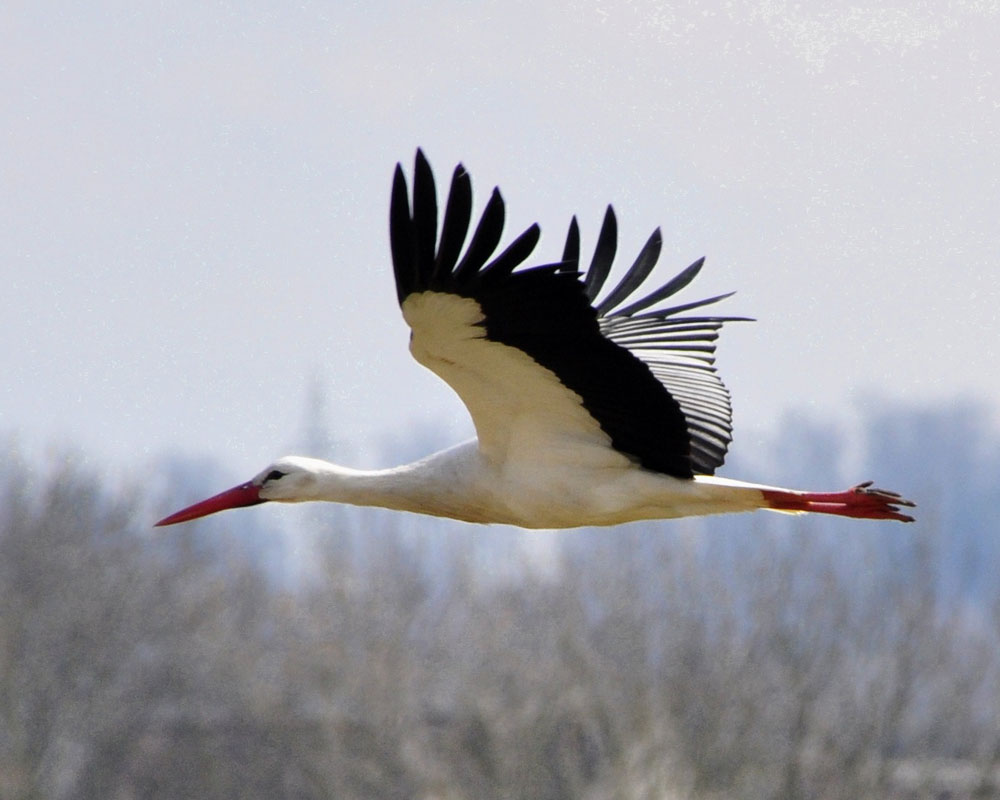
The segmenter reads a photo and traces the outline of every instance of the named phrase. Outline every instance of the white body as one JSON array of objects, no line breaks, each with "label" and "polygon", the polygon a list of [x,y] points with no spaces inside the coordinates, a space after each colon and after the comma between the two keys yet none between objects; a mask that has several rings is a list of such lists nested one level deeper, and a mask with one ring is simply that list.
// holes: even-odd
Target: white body
[{"label": "white body", "polygon": [[535,461],[508,461],[499,466],[484,459],[475,439],[407,465],[378,471],[355,470],[316,459],[286,456],[268,468],[287,471],[279,481],[264,481],[265,473],[260,476],[262,499],[291,502],[316,500],[375,506],[451,518],[476,523],[503,523],[528,528],[557,528],[612,525],[630,521],[749,511],[766,506],[760,486],[706,476],[696,476],[694,480],[682,480],[641,469],[610,449],[598,451],[609,456],[605,465],[593,465],[593,459],[581,458],[588,466],[579,466],[570,471]]}]

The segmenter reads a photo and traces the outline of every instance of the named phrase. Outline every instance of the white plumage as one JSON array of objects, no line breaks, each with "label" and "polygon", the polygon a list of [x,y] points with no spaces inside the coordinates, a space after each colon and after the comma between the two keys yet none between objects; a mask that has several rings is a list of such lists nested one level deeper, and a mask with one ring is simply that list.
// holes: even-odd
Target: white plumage
[{"label": "white plumage", "polygon": [[860,485],[844,492],[812,493],[758,485],[713,477],[729,446],[731,427],[729,395],[714,369],[714,342],[723,323],[741,318],[684,314],[724,299],[727,295],[662,309],[660,302],[686,286],[703,266],[701,259],[645,297],[632,298],[654,268],[661,246],[656,230],[617,286],[601,296],[616,250],[616,221],[609,206],[589,269],[579,268],[579,231],[573,220],[560,261],[521,269],[540,235],[534,225],[494,258],[503,228],[504,204],[495,189],[467,246],[466,239],[471,220],[471,182],[461,165],[455,171],[439,232],[436,190],[429,165],[418,150],[415,167],[412,210],[403,170],[397,166],[391,202],[390,230],[396,286],[403,316],[411,329],[410,353],[454,388],[472,416],[478,438],[402,467],[372,471],[354,470],[311,458],[281,458],[250,481],[162,519],[157,525],[175,524],[221,510],[271,501],[295,502],[318,500],[378,506],[481,523],[506,523],[528,528],[556,528],[615,524],[638,520],[766,509],[912,521],[899,507],[914,505],[896,494]]}]

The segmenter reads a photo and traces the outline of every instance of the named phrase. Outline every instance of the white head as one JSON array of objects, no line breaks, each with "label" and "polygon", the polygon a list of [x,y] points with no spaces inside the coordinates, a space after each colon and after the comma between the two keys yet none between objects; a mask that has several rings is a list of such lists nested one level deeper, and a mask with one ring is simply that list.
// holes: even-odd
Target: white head
[{"label": "white head", "polygon": [[250,506],[270,501],[285,502],[298,502],[319,499],[322,480],[336,474],[336,468],[327,462],[316,459],[294,456],[286,456],[269,465],[248,482],[239,485],[172,514],[156,523],[158,527],[192,520],[223,510]]},{"label": "white head", "polygon": [[285,456],[274,462],[259,473],[249,482],[259,488],[259,499],[263,501],[292,502],[300,502],[318,499],[318,489],[322,479],[336,472],[332,464],[318,459],[298,456]]}]

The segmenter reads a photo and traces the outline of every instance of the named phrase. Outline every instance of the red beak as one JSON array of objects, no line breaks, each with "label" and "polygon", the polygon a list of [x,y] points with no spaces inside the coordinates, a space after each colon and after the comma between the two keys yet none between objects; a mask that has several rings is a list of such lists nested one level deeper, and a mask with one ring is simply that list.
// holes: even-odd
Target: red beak
[{"label": "red beak", "polygon": [[158,521],[154,526],[164,526],[188,521],[224,510],[255,505],[266,501],[259,496],[260,489],[251,482],[247,482],[211,497],[172,514]]}]

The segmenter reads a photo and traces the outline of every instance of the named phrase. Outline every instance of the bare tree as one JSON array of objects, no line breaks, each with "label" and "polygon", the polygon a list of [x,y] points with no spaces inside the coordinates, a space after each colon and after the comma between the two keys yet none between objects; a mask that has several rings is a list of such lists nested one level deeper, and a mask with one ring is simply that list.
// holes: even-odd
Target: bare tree
[{"label": "bare tree", "polygon": [[[514,559],[527,532],[460,527],[375,512],[302,515],[303,532],[253,531],[239,513],[162,534],[146,526],[142,497],[103,490],[99,477],[70,462],[40,469],[13,458],[0,477],[0,798],[313,797],[364,798],[719,798],[994,797],[1000,750],[1000,600],[973,602],[941,579],[944,530],[929,524],[896,539],[860,531],[843,537],[754,517],[750,528],[646,525],[562,534],[546,569],[493,568],[495,559]],[[296,586],[267,566],[256,536],[310,535],[308,579]]]}]

